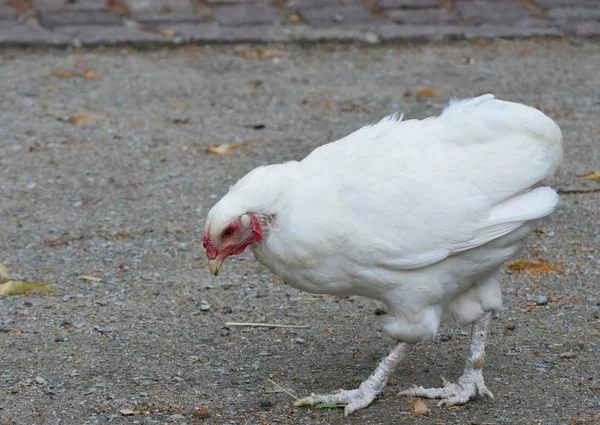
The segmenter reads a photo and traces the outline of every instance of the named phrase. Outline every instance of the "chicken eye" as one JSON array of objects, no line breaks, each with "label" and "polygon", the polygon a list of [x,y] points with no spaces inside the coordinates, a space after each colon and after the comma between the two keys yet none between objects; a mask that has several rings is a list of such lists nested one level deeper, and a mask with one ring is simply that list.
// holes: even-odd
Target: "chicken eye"
[{"label": "chicken eye", "polygon": [[222,235],[224,237],[228,237],[232,235],[233,233],[233,229],[229,228],[225,230],[224,231]]}]

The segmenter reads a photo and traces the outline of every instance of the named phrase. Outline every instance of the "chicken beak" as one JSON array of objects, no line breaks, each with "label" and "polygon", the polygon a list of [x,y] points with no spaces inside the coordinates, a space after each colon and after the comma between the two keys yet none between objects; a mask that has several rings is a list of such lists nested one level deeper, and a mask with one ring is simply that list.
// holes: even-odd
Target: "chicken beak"
[{"label": "chicken beak", "polygon": [[215,276],[218,276],[219,270],[223,262],[223,259],[216,258],[208,261],[210,262],[208,262],[210,272]]}]

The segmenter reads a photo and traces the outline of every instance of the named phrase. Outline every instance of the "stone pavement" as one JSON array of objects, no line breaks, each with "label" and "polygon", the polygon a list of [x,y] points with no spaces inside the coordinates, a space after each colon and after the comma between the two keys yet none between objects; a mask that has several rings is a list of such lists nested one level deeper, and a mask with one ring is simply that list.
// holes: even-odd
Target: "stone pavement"
[{"label": "stone pavement", "polygon": [[[0,425],[339,425],[600,425],[600,239],[600,182],[575,177],[600,169],[600,142],[598,138],[600,43],[582,39],[518,40],[409,46],[316,45],[300,46],[292,43],[272,49],[225,46],[177,49],[122,49],[55,51],[12,49],[0,56],[0,259],[17,278],[52,281],[56,294],[0,297]],[[296,396],[359,386],[394,343],[381,332],[374,312],[380,303],[359,297],[312,296],[285,285],[246,253],[226,261],[217,279],[209,273],[202,241],[205,214],[236,180],[258,165],[301,159],[317,148],[397,110],[417,119],[438,114],[449,99],[488,92],[500,98],[537,106],[555,119],[565,135],[565,161],[555,183],[562,194],[556,213],[540,222],[520,260],[546,260],[563,270],[563,274],[522,274],[509,270],[502,275],[504,307],[492,324],[484,374],[495,401],[478,399],[460,408],[444,409],[428,400],[429,418],[411,416],[409,400],[395,394],[412,385],[440,385],[440,374],[454,381],[463,369],[469,330],[446,323],[435,341],[420,344],[396,373],[377,403],[345,420],[340,409],[297,408],[268,378]],[[227,155],[208,153],[208,145],[237,144],[238,149]],[[240,52],[273,51],[278,60],[251,60]],[[308,328],[229,326],[228,322],[260,322]],[[424,87],[439,89],[442,99],[418,96]],[[88,69],[88,79],[77,76]]]},{"label": "stone pavement", "polygon": [[421,41],[504,37],[509,38],[540,36],[566,36],[591,37],[600,35],[600,0],[594,0],[0,0],[0,45],[65,46],[71,45],[78,46],[110,45],[126,43],[158,44],[245,42],[275,42],[358,41],[372,43],[392,41]]}]

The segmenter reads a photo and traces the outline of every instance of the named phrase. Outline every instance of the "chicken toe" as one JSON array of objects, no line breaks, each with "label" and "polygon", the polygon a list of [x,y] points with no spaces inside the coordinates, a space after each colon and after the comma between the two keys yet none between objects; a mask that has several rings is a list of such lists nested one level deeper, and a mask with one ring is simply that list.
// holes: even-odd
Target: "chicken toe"
[{"label": "chicken toe", "polygon": [[317,394],[313,393],[309,396],[294,402],[294,406],[301,406],[310,405],[315,406],[321,404],[346,404],[344,411],[344,415],[347,416],[355,411],[366,407],[371,404],[376,397],[376,393],[367,391],[360,388],[357,389],[349,390],[340,389],[338,392],[329,394]]},{"label": "chicken toe", "polygon": [[493,394],[489,391],[485,385],[481,370],[475,370],[470,373],[463,374],[456,383],[451,383],[442,378],[443,382],[443,387],[439,388],[425,388],[421,386],[415,386],[398,394],[404,395],[428,398],[437,398],[441,399],[438,404],[439,407],[450,407],[456,405],[461,405],[466,403],[470,400],[475,398],[479,395],[494,399]]},{"label": "chicken toe", "polygon": [[344,415],[346,416],[371,404],[373,401],[386,385],[390,375],[396,368],[398,364],[404,357],[409,346],[407,343],[398,342],[387,356],[381,361],[376,369],[357,389],[349,390],[341,389],[335,393],[321,395],[313,393],[309,396],[296,401],[293,405],[298,406],[325,404],[346,404]]}]

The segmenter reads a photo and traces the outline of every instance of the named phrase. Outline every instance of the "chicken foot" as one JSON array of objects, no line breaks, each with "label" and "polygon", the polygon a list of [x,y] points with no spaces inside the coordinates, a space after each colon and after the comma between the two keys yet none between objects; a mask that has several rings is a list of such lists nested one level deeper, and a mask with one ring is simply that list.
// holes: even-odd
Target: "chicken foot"
[{"label": "chicken foot", "polygon": [[492,312],[487,312],[472,325],[470,340],[470,350],[462,376],[458,379],[457,383],[451,383],[442,377],[443,387],[439,388],[427,388],[414,386],[398,394],[403,395],[431,398],[441,398],[437,406],[449,406],[464,404],[478,395],[488,397],[492,399],[494,398],[493,394],[489,391],[485,385],[482,372],[485,359],[485,347],[488,327],[492,316]]},{"label": "chicken foot", "polygon": [[376,369],[369,377],[369,378],[360,384],[359,388],[351,390],[345,390],[341,389],[335,393],[321,395],[313,393],[309,396],[294,402],[294,406],[315,405],[323,403],[332,404],[346,404],[344,411],[344,416],[347,416],[355,411],[369,406],[386,385],[390,376],[399,364],[404,358],[411,344],[398,342],[387,356],[379,364]]}]

